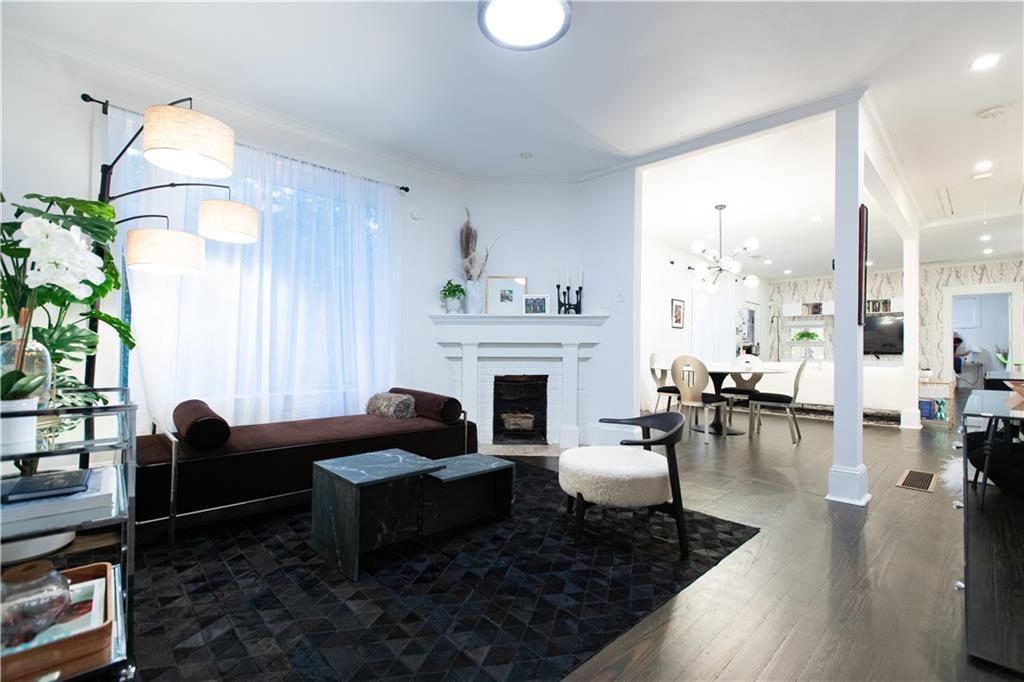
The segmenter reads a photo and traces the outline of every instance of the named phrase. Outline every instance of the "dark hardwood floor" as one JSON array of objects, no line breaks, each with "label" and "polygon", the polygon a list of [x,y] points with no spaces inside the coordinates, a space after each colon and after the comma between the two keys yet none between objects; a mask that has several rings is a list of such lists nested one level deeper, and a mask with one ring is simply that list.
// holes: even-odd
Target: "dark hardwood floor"
[{"label": "dark hardwood floor", "polygon": [[[832,423],[802,420],[803,441],[793,446],[784,419],[766,415],[760,436],[716,438],[706,447],[701,434],[692,432],[678,453],[685,507],[762,528],[762,532],[705,575],[571,674],[570,680],[619,679],[658,680],[707,679],[940,680],[1012,678],[1010,672],[966,658],[963,641],[963,597],[952,586],[963,574],[963,518],[952,506],[953,496],[939,486],[933,494],[896,488],[897,478],[908,467],[938,473],[941,462],[953,454],[955,432],[931,425],[918,432],[888,427],[864,427],[865,455],[873,498],[866,509],[824,501],[827,473],[832,461]],[[557,468],[556,459],[547,459],[543,465]]]}]

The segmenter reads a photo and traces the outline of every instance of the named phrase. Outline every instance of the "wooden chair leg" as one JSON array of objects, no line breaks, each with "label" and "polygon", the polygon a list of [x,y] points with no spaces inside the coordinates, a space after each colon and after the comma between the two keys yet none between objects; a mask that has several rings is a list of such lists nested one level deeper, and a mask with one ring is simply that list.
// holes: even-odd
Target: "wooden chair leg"
[{"label": "wooden chair leg", "polygon": [[791,409],[787,406],[785,409],[787,419],[787,423],[790,431],[793,444],[797,444],[798,440],[795,428],[795,418],[791,411]]},{"label": "wooden chair leg", "polygon": [[793,412],[793,421],[796,429],[798,441],[802,440],[802,434],[797,416],[795,412],[795,408],[791,408]]},{"label": "wooden chair leg", "polygon": [[576,500],[576,508],[575,512],[576,518],[575,532],[577,544],[581,543],[585,513],[585,502],[581,493],[577,493]]},{"label": "wooden chair leg", "polygon": [[747,427],[748,438],[752,438],[755,426],[755,417],[756,405],[752,402],[748,402],[749,413],[748,414],[748,429]]},{"label": "wooden chair leg", "polygon": [[567,495],[567,499],[566,510],[568,514],[572,514],[574,509],[574,505],[575,497]]},{"label": "wooden chair leg", "polygon": [[659,404],[660,406],[661,395],[660,393],[656,393],[656,402],[652,412],[656,413],[658,412]]},{"label": "wooden chair leg", "polygon": [[704,443],[707,444],[709,443],[709,428],[710,424],[709,413],[709,409],[707,405],[703,406],[704,424]]}]

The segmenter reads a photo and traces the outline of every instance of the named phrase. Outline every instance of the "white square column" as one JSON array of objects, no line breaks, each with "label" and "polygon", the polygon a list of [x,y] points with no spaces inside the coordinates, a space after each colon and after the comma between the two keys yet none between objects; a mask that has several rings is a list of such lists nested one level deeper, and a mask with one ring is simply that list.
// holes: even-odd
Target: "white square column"
[{"label": "white square column", "polygon": [[903,287],[904,329],[903,367],[900,428],[921,429],[921,422],[919,406],[920,348],[920,269],[919,246],[919,238],[905,239],[903,241]]},{"label": "white square column", "polygon": [[562,348],[562,423],[559,434],[559,445],[563,448],[574,448],[580,445],[578,422],[579,368],[579,343],[563,343]]},{"label": "white square column", "polygon": [[461,349],[462,366],[461,377],[462,392],[461,401],[464,409],[467,413],[467,419],[471,421],[477,421],[479,416],[479,402],[478,398],[479,388],[478,378],[479,362],[479,343],[463,343]]},{"label": "white square column", "polygon": [[835,256],[834,280],[835,302],[834,333],[834,382],[835,390],[833,462],[828,475],[828,500],[863,506],[870,500],[867,471],[863,461],[863,328],[858,324],[859,292],[859,210],[864,173],[859,101],[838,106],[835,111]]}]

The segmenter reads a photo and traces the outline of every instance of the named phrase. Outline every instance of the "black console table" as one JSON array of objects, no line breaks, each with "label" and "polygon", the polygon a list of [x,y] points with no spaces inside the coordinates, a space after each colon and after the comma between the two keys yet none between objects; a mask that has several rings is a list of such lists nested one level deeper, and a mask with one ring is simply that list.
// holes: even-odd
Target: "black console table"
[{"label": "black console table", "polygon": [[312,543],[315,550],[333,563],[354,581],[358,579],[360,554],[405,540],[430,534],[492,515],[507,516],[511,515],[513,463],[508,461],[476,453],[434,460],[396,449],[389,450],[314,462],[313,470],[312,505]]},{"label": "black console table", "polygon": [[[965,463],[964,507],[965,613],[966,650],[968,654],[1024,674],[1024,549],[1024,499],[1007,495],[994,486],[971,484]],[[968,417],[987,419],[992,426],[996,420],[1024,422],[1024,411],[1008,409],[1006,401],[1010,393],[1002,391],[973,391],[964,410],[964,426]],[[987,437],[992,438],[995,429],[989,427]]]}]

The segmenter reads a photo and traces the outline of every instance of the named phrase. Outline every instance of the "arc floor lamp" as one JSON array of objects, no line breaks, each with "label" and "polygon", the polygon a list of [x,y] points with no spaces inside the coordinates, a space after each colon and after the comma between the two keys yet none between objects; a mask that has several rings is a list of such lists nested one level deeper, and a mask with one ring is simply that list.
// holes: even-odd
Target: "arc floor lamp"
[{"label": "arc floor lamp", "polygon": [[[192,186],[218,187],[227,191],[227,200],[204,200],[199,205],[198,234],[172,229],[168,215],[146,214],[119,219],[117,224],[147,218],[163,218],[165,229],[139,228],[130,230],[126,235],[124,263],[129,268],[141,271],[174,274],[190,274],[200,272],[205,268],[205,238],[235,243],[251,243],[257,241],[259,234],[259,216],[254,208],[232,200],[230,186],[223,184],[197,182],[167,183],[139,188],[114,195],[111,191],[114,168],[142,135],[143,157],[155,166],[186,176],[215,179],[226,178],[233,172],[234,150],[234,134],[231,128],[217,119],[192,109],[192,97],[186,97],[161,105],[150,106],[144,112],[142,125],[112,160],[100,166],[99,201],[110,203],[127,196],[156,190]],[[95,356],[87,356],[85,366],[85,383],[92,386],[95,381]],[[109,115],[110,102],[82,93],[81,100],[101,106],[102,114]],[[126,282],[122,316],[130,323],[130,302]],[[89,321],[90,330],[97,331],[98,320]],[[122,375],[126,364],[126,354],[122,351]]]}]

